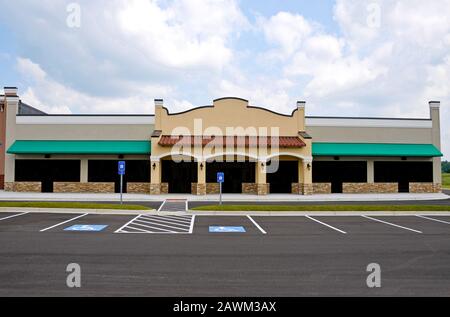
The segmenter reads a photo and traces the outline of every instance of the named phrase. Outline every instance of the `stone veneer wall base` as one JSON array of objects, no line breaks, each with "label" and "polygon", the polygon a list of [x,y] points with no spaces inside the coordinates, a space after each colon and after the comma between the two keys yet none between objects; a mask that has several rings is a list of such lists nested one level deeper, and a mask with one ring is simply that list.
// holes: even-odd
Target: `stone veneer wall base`
[{"label": "stone veneer wall base", "polygon": [[4,186],[4,190],[6,191],[13,192],[42,192],[42,183],[40,182],[5,182]]},{"label": "stone veneer wall base", "polygon": [[242,183],[241,187],[242,189],[242,193],[245,194],[249,194],[256,195],[258,191],[257,184],[255,183]]},{"label": "stone veneer wall base", "polygon": [[270,193],[270,184],[268,183],[264,183],[262,184],[257,184],[257,195],[266,195]]},{"label": "stone veneer wall base", "polygon": [[412,193],[441,193],[442,191],[442,185],[438,183],[419,182],[415,182],[413,183],[409,183],[409,192]]},{"label": "stone veneer wall base", "polygon": [[142,182],[128,182],[127,185],[127,193],[140,194],[149,194],[150,192],[150,183]]},{"label": "stone veneer wall base", "polygon": [[219,183],[206,183],[206,194],[219,194],[220,192],[220,187]]},{"label": "stone veneer wall base", "polygon": [[302,191],[303,195],[312,195],[314,192],[313,184],[302,184]]},{"label": "stone veneer wall base", "polygon": [[115,193],[115,182],[90,182],[86,183],[74,182],[53,182],[53,192],[58,193]]},{"label": "stone veneer wall base", "polygon": [[[292,183],[291,186],[291,191],[293,194],[306,195],[311,195],[315,193],[315,187],[318,192],[316,193],[322,193],[319,191],[324,191],[328,190],[328,186],[326,185],[329,183],[315,183],[318,185],[310,184],[296,183]],[[330,183],[329,187],[330,193],[331,191],[331,185]]]},{"label": "stone veneer wall base", "polygon": [[398,183],[343,183],[343,193],[397,193],[398,191]]}]

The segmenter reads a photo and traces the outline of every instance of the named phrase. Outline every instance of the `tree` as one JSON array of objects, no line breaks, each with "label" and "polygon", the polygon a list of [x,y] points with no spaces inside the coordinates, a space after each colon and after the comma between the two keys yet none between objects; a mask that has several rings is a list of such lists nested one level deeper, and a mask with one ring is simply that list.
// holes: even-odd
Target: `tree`
[{"label": "tree", "polygon": [[446,161],[442,161],[444,162],[441,162],[442,170],[443,173],[450,173],[450,162]]}]

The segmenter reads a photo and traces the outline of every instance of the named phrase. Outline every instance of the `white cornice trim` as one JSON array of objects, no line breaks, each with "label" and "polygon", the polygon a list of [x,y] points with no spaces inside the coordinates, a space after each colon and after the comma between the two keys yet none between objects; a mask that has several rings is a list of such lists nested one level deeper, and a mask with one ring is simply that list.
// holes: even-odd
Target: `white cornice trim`
[{"label": "white cornice trim", "polygon": [[143,124],[141,125],[150,124],[154,124],[154,116],[16,116],[16,124],[44,125],[66,125],[70,124],[75,125],[111,125],[113,124],[122,125]]},{"label": "white cornice trim", "polygon": [[432,120],[399,119],[381,119],[359,118],[306,118],[306,126],[341,127],[374,127],[381,128],[385,127],[404,128],[432,128]]}]

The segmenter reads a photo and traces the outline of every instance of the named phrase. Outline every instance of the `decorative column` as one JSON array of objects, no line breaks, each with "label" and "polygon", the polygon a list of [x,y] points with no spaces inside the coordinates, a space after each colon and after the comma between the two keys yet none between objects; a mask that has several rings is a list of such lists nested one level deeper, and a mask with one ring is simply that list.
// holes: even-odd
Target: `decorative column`
[{"label": "decorative column", "polygon": [[157,195],[161,194],[161,163],[160,159],[155,159],[151,158],[151,168],[150,166],[151,171],[151,175],[150,194],[153,195]]},{"label": "decorative column", "polygon": [[258,160],[255,165],[256,171],[255,175],[256,179],[256,191],[257,195],[267,195],[269,192],[269,184],[267,184],[266,165],[266,161],[264,161]]},{"label": "decorative column", "polygon": [[[4,143],[4,147],[5,151],[15,142],[16,138],[16,116],[18,112],[19,102],[19,98],[17,94],[18,90],[16,87],[5,87],[4,92],[5,98],[4,111],[6,111],[5,145]],[[11,154],[5,153],[5,162],[4,187],[5,191],[14,191],[15,187],[15,155]]]},{"label": "decorative column", "polygon": [[197,182],[195,190],[196,190],[195,194],[198,195],[206,195],[206,162],[204,161],[198,161],[197,164]]},{"label": "decorative column", "polygon": [[80,164],[80,183],[88,183],[88,160],[86,159],[81,159]]},{"label": "decorative column", "polygon": [[371,159],[370,158],[367,162],[367,183],[372,184],[374,183],[374,161]]},{"label": "decorative column", "polygon": [[[430,101],[429,103],[430,113],[430,117],[432,121],[432,140],[433,144],[437,149],[441,150],[440,127],[440,101]],[[442,192],[442,186],[441,161],[441,157],[433,157],[433,192],[437,193]]]},{"label": "decorative column", "polygon": [[312,173],[312,158],[306,158],[301,161],[299,161],[299,177],[301,181],[301,183],[302,191],[303,195],[311,195],[313,194]]}]

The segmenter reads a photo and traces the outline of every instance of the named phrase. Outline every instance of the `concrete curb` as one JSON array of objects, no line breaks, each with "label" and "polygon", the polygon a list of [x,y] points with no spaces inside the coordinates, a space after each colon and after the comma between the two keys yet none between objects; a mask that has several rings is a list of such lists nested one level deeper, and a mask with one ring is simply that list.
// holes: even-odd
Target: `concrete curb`
[{"label": "concrete curb", "polygon": [[235,211],[231,212],[215,211],[196,211],[190,210],[189,214],[200,216],[273,216],[307,216],[305,215],[314,216],[360,216],[364,215],[369,216],[410,216],[419,215],[450,216],[450,211],[285,211],[251,211],[243,212]]}]

